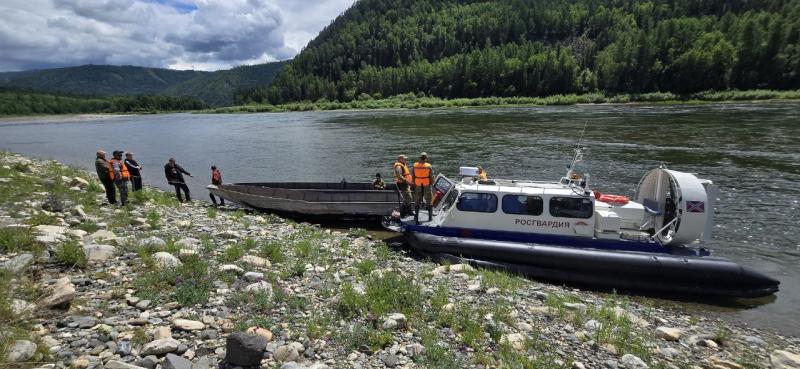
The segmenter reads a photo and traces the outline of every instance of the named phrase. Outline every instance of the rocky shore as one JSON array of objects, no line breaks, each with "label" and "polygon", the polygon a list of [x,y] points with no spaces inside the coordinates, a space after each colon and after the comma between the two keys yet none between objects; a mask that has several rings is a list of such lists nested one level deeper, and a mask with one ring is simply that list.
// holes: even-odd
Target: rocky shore
[{"label": "rocky shore", "polygon": [[464,264],[439,265],[373,239],[365,230],[334,231],[269,215],[248,213],[236,208],[217,209],[200,202],[180,205],[169,195],[152,188],[134,195],[128,208],[104,206],[101,188],[90,173],[55,163],[0,152],[0,366],[35,368],[181,369],[318,368],[602,368],[610,369],[677,368],[739,369],[744,368],[800,368],[800,339],[728,324],[713,319],[634,302],[623,296],[598,294],[529,280],[502,272],[476,269]]}]

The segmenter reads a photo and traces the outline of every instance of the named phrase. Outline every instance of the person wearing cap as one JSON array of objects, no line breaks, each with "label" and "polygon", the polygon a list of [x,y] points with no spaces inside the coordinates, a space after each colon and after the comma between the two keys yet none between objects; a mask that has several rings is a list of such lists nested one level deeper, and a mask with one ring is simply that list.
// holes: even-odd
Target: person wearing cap
[{"label": "person wearing cap", "polygon": [[428,156],[426,152],[422,152],[418,161],[413,164],[413,177],[415,188],[415,211],[414,218],[416,223],[419,224],[419,213],[422,200],[424,199],[428,213],[428,221],[432,220],[432,208],[431,204],[432,198],[431,188],[433,171],[430,163],[428,163]]},{"label": "person wearing cap", "polygon": [[386,185],[382,177],[381,173],[376,173],[375,178],[372,185],[373,189],[380,190],[386,189]]},{"label": "person wearing cap", "polygon": [[180,203],[184,201],[181,195],[181,191],[184,192],[187,202],[191,200],[188,186],[186,185],[183,174],[193,177],[192,175],[179,165],[176,162],[175,158],[170,158],[168,162],[164,167],[166,178],[169,184],[175,186],[176,195]]},{"label": "person wearing cap", "polygon": [[[212,185],[218,186],[222,185],[222,176],[220,171],[215,165],[211,165],[211,177]],[[215,207],[218,205],[217,200],[213,193],[209,192],[210,199]],[[220,205],[225,206],[224,198],[220,197]]]},{"label": "person wearing cap", "polygon": [[111,204],[116,204],[116,193],[113,181],[109,174],[109,163],[106,159],[106,152],[101,149],[96,152],[95,166],[98,177],[105,190],[106,197],[110,205]]},{"label": "person wearing cap", "polygon": [[140,165],[134,160],[132,152],[125,152],[125,158],[124,163],[127,167],[131,177],[132,191],[134,192],[138,191],[142,189],[142,183],[141,172],[142,166]]},{"label": "person wearing cap", "polygon": [[402,201],[401,214],[405,215],[411,212],[412,206],[412,199],[411,186],[414,182],[407,164],[407,158],[404,154],[397,155],[397,160],[393,166],[393,172],[397,189]]},{"label": "person wearing cap", "polygon": [[127,198],[128,192],[127,183],[130,179],[130,174],[127,167],[123,161],[122,157],[124,152],[117,150],[113,152],[113,157],[109,162],[109,175],[120,195],[120,206],[124,206],[127,205]]}]

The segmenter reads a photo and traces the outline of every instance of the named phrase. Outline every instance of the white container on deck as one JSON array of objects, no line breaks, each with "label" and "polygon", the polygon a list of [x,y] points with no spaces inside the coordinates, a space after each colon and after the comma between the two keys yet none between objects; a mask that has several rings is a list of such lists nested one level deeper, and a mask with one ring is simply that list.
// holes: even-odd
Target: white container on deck
[{"label": "white container on deck", "polygon": [[476,177],[479,175],[477,167],[467,167],[463,166],[459,168],[459,174],[460,176],[469,177]]}]

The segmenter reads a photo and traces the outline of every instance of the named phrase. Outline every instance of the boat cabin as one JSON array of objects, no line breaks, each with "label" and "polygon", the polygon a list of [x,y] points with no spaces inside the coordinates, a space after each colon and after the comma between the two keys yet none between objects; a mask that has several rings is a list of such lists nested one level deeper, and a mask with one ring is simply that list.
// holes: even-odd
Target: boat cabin
[{"label": "boat cabin", "polygon": [[478,235],[482,238],[501,239],[530,240],[529,235],[553,236],[555,241],[563,241],[563,237],[602,240],[631,241],[664,245],[677,242],[686,243],[698,242],[711,232],[708,226],[712,213],[698,210],[708,201],[705,188],[711,181],[704,182],[689,174],[656,168],[643,178],[635,202],[624,196],[608,195],[586,190],[584,184],[565,178],[558,182],[523,181],[501,179],[479,180],[467,175],[459,183],[441,175],[437,177],[432,188],[434,193],[434,215],[430,221],[423,221],[417,227],[410,218],[403,223],[413,226],[413,230],[451,236]]}]

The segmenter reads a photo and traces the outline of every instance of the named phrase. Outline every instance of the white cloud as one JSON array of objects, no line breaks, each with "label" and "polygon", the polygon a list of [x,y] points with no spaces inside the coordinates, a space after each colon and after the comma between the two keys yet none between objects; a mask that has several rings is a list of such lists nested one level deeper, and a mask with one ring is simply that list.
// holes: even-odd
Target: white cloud
[{"label": "white cloud", "polygon": [[87,64],[124,64],[174,68],[211,70],[284,59],[292,57],[325,26],[352,4],[354,0],[124,0],[3,0],[0,6],[0,71],[17,70]]}]

